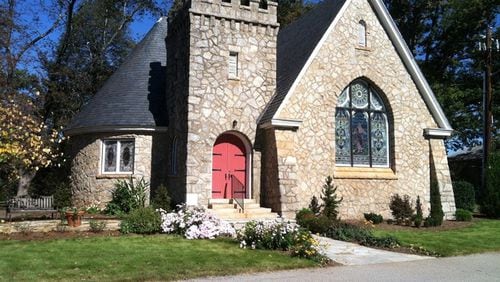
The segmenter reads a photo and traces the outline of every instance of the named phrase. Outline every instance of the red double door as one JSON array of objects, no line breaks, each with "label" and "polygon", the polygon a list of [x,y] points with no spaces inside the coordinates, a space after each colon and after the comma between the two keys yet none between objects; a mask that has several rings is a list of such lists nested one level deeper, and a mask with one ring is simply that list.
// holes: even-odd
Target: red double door
[{"label": "red double door", "polygon": [[213,150],[212,184],[212,198],[246,198],[246,183],[247,167],[246,150],[244,144],[241,139],[234,135],[230,134],[222,134],[216,141]]}]

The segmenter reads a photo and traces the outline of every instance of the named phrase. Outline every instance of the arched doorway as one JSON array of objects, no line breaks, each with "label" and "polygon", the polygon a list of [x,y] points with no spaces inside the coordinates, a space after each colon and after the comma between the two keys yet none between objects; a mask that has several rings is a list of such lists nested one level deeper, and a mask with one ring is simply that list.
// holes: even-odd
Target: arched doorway
[{"label": "arched doorway", "polygon": [[212,170],[212,198],[247,198],[249,192],[247,188],[248,178],[248,150],[243,140],[237,135],[229,133],[224,133],[218,137],[213,147]]}]

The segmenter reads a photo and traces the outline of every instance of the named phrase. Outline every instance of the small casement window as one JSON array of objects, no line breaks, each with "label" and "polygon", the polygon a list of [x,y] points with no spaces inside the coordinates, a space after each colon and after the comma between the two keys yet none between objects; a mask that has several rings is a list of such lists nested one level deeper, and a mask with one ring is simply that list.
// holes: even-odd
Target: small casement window
[{"label": "small casement window", "polygon": [[337,166],[376,167],[389,167],[389,127],[386,107],[381,97],[377,92],[370,84],[363,80],[356,80],[343,90],[338,99],[335,117],[335,147],[336,149],[335,158]]},{"label": "small casement window", "polygon": [[236,52],[231,52],[229,53],[228,66],[228,74],[229,78],[237,78],[238,76],[238,53]]},{"label": "small casement window", "polygon": [[130,139],[126,139],[124,140],[103,140],[103,146],[101,159],[102,161],[102,173],[133,173],[134,163],[134,140]]},{"label": "small casement window", "polygon": [[170,153],[170,174],[173,175],[177,175],[177,146],[178,140],[175,136],[171,144]]},{"label": "small casement window", "polygon": [[366,25],[365,21],[361,20],[358,24],[358,45],[361,47],[367,47],[366,30]]}]

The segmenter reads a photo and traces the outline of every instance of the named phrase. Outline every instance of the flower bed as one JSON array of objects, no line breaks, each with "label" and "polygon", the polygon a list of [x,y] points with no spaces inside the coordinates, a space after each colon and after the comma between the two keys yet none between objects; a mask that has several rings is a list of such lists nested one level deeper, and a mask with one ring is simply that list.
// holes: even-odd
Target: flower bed
[{"label": "flower bed", "polygon": [[161,217],[161,228],[163,232],[182,235],[188,239],[213,239],[222,236],[229,236],[233,237],[236,233],[235,229],[228,223],[206,212],[204,208],[200,207],[195,207],[183,205],[179,205],[176,212],[168,213],[160,209]]}]

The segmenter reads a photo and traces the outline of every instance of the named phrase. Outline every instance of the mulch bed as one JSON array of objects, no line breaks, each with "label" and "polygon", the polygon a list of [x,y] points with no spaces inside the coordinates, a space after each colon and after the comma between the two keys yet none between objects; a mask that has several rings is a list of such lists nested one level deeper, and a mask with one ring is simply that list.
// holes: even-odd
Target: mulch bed
[{"label": "mulch bed", "polygon": [[421,229],[429,231],[443,231],[448,230],[459,229],[470,226],[474,223],[474,220],[470,222],[456,221],[452,221],[444,220],[442,225],[441,226],[433,227],[423,227],[417,228],[413,226],[409,226],[392,224],[382,223],[375,226],[374,228],[377,229],[393,231],[406,230],[416,230]]},{"label": "mulch bed", "polygon": [[96,232],[83,231],[79,232],[73,232],[69,231],[65,232],[57,232],[53,231],[51,232],[31,232],[23,233],[19,232],[7,234],[0,234],[0,240],[12,240],[29,241],[36,240],[40,241],[43,240],[66,239],[82,238],[101,237],[115,237],[121,235],[119,231],[104,231],[96,233]]}]

